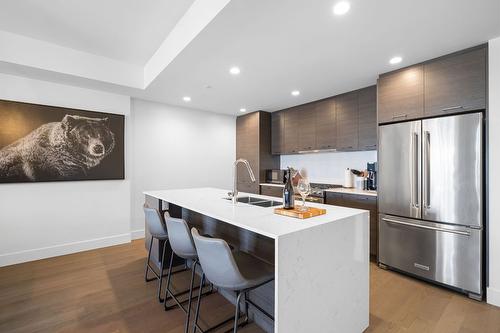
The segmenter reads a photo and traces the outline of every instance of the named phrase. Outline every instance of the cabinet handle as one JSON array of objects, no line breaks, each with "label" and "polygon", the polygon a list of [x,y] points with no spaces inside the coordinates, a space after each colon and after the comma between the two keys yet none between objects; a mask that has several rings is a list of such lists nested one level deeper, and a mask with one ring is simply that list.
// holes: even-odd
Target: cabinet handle
[{"label": "cabinet handle", "polygon": [[370,148],[378,146],[375,144],[371,144],[373,145],[365,145],[365,148]]},{"label": "cabinet handle", "polygon": [[465,108],[461,105],[457,105],[459,106],[455,106],[444,108],[440,111],[444,111],[443,112],[459,109],[463,109]]},{"label": "cabinet handle", "polygon": [[402,114],[400,115],[396,115],[392,117],[392,119],[405,118],[407,118],[407,114]]}]

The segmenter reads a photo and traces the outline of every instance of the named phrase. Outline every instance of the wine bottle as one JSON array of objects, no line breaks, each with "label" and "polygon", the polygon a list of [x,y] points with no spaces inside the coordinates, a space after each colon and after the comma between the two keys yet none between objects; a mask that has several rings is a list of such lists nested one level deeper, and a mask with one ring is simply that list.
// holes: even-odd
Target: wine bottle
[{"label": "wine bottle", "polygon": [[291,170],[292,169],[288,168],[286,174],[286,181],[285,186],[283,190],[283,203],[284,209],[293,209],[294,207],[294,191],[292,181],[292,175]]}]

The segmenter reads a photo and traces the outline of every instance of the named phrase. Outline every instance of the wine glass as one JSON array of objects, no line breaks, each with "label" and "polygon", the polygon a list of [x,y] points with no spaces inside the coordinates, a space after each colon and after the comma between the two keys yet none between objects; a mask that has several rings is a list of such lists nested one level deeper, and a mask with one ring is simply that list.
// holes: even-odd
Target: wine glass
[{"label": "wine glass", "polygon": [[311,187],[309,182],[307,178],[301,178],[298,182],[297,189],[302,198],[302,206],[298,209],[303,212],[308,210],[308,207],[305,206],[305,200],[307,196],[311,193]]}]

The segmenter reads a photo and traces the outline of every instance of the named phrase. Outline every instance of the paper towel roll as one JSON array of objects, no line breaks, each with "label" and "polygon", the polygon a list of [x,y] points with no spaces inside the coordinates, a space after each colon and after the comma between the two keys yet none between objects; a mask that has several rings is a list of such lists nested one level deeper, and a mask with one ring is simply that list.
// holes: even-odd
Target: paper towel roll
[{"label": "paper towel roll", "polygon": [[352,188],[353,186],[353,174],[352,174],[350,169],[348,167],[345,171],[344,187],[347,188]]}]

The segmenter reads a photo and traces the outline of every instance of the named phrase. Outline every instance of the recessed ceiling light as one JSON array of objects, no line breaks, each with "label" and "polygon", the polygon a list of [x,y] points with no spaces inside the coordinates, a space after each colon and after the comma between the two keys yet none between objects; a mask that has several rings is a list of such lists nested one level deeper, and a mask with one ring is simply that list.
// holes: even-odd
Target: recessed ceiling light
[{"label": "recessed ceiling light", "polygon": [[391,63],[389,64],[393,64],[392,65],[400,63],[402,61],[402,57],[398,56],[394,56],[396,57],[391,58],[389,62]]},{"label": "recessed ceiling light", "polygon": [[291,94],[292,96],[296,96],[300,95],[300,91],[296,90],[292,91]]},{"label": "recessed ceiling light", "polygon": [[247,111],[246,108],[240,108],[240,110],[238,111],[242,112],[246,112]]},{"label": "recessed ceiling light", "polygon": [[190,102],[191,101],[191,97],[187,96],[184,96],[183,99],[185,102]]},{"label": "recessed ceiling light", "polygon": [[230,68],[230,72],[232,75],[236,75],[240,74],[240,68],[235,66],[236,67],[232,67]]},{"label": "recessed ceiling light", "polygon": [[341,1],[337,3],[336,3],[333,8],[333,11],[335,15],[343,15],[347,13],[350,9],[350,3],[346,1]]}]

